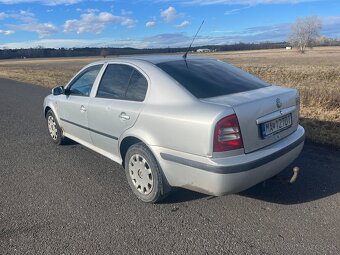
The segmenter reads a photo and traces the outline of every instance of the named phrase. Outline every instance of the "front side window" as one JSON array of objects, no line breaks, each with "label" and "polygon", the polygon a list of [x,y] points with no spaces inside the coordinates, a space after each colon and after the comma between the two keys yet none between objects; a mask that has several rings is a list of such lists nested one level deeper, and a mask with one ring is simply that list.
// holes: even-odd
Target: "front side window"
[{"label": "front side window", "polygon": [[97,76],[102,67],[102,65],[96,65],[90,67],[86,69],[76,77],[69,87],[69,94],[73,95],[82,96],[89,96],[90,93],[94,82],[95,82]]},{"label": "front side window", "polygon": [[128,65],[116,64],[111,64],[107,66],[101,81],[98,88],[97,97],[104,98],[125,100],[136,101],[143,101],[147,90],[147,81],[143,75],[139,73],[136,69]]}]

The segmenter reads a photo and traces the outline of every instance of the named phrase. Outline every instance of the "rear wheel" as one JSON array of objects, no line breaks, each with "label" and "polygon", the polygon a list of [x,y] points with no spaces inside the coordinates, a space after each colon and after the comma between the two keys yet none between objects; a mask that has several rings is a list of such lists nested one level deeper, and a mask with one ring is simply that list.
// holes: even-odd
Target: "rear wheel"
[{"label": "rear wheel", "polygon": [[47,123],[48,131],[51,138],[54,143],[60,145],[65,143],[66,139],[63,135],[62,131],[53,112],[50,110],[49,110],[46,115],[46,119]]},{"label": "rear wheel", "polygon": [[125,157],[125,170],[127,179],[130,186],[135,195],[141,200],[145,202],[154,203],[161,201],[166,195],[170,190],[167,185],[163,177],[163,173],[154,156],[148,148],[142,143],[138,143],[131,146],[128,150]]}]

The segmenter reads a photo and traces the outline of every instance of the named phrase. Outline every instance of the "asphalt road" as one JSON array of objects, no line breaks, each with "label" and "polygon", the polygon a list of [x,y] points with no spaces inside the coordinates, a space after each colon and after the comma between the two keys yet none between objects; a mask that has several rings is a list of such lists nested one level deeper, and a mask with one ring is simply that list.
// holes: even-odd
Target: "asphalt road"
[{"label": "asphalt road", "polygon": [[288,175],[288,169],[278,178],[266,182],[239,194],[221,197],[211,197],[180,189],[171,194],[163,203],[155,205],[139,202],[129,189],[122,167],[78,144],[72,144],[58,147],[49,140],[43,116],[42,101],[49,90],[0,78],[0,254],[214,254],[340,254],[340,152],[308,143],[296,163],[301,169],[301,174],[296,184],[288,185],[282,179]]}]

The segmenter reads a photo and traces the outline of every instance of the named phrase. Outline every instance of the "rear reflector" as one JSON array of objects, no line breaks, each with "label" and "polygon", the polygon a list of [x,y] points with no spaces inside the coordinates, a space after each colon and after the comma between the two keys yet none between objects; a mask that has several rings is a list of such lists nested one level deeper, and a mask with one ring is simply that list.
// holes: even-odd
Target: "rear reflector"
[{"label": "rear reflector", "polygon": [[213,151],[216,152],[220,152],[238,149],[243,147],[243,145],[241,133],[238,121],[236,114],[235,114],[228,116],[220,120],[216,125],[214,133],[214,140]]}]

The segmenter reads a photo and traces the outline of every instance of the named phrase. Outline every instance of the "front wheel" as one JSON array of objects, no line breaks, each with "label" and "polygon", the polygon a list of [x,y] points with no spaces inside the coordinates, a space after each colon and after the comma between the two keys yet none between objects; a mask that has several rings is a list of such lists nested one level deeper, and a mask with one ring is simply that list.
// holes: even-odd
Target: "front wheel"
[{"label": "front wheel", "polygon": [[60,145],[64,143],[65,143],[66,139],[63,135],[62,131],[53,112],[50,110],[49,110],[46,115],[46,119],[47,123],[48,131],[51,138],[54,143]]},{"label": "front wheel", "polygon": [[127,179],[130,186],[135,195],[141,200],[145,202],[154,203],[161,201],[165,197],[169,190],[165,181],[163,177],[162,171],[156,160],[154,156],[148,148],[142,143],[138,143],[131,146],[128,150],[125,157],[125,170]]}]

